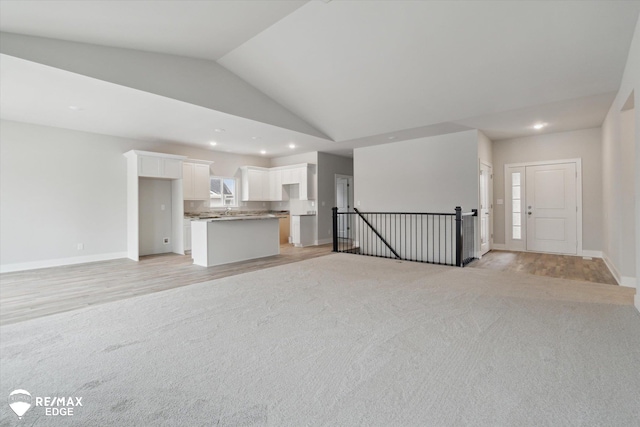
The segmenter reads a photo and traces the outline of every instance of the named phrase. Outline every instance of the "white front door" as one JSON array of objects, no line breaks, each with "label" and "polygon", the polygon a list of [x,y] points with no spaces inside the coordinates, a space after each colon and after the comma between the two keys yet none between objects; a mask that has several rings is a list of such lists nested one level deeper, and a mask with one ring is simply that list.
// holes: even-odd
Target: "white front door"
[{"label": "white front door", "polygon": [[480,226],[480,255],[483,255],[491,249],[491,234],[492,217],[491,212],[492,206],[491,195],[493,183],[492,185],[492,168],[489,164],[480,163],[480,216],[479,220]]},{"label": "white front door", "polygon": [[526,179],[525,183],[526,193],[523,213],[526,224],[526,249],[530,251],[566,254],[577,254],[577,176],[575,163],[564,163],[535,166],[526,166]]}]

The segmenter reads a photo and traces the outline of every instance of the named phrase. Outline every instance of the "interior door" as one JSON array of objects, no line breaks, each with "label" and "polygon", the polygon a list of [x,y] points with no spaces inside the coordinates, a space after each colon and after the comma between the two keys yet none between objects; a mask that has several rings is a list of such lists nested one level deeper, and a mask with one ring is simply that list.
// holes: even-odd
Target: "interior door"
[{"label": "interior door", "polygon": [[[338,208],[338,212],[348,212],[350,207],[349,202],[350,198],[349,193],[350,187],[348,178],[338,177],[336,179],[336,207]],[[338,238],[348,238],[348,215],[338,215]]]},{"label": "interior door", "polygon": [[532,166],[526,166],[526,197],[525,201],[526,223],[526,249],[532,251],[566,254],[577,254],[577,179],[575,163]]},{"label": "interior door", "polygon": [[492,209],[492,198],[491,194],[492,190],[492,168],[489,164],[480,163],[480,216],[479,220],[480,224],[480,255],[483,255],[491,249],[491,235],[492,217],[491,213]]}]

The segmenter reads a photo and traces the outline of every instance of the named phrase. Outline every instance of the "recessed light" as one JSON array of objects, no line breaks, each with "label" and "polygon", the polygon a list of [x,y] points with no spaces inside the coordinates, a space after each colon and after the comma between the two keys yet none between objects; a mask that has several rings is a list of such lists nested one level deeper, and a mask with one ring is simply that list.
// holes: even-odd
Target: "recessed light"
[{"label": "recessed light", "polygon": [[215,130],[214,128],[214,132],[221,133],[221,132],[225,132],[225,129],[220,128],[216,128]]},{"label": "recessed light", "polygon": [[395,139],[397,137],[393,136],[389,136],[388,139],[391,140]]},{"label": "recessed light", "polygon": [[533,125],[533,127],[534,129],[539,130],[547,126],[549,124],[545,123],[537,123]]},{"label": "recessed light", "polygon": [[213,141],[212,142],[211,140],[210,145],[213,146],[217,145],[217,142]]},{"label": "recessed light", "polygon": [[254,139],[252,140],[256,140],[260,139],[260,137],[254,136],[250,138]]},{"label": "recessed light", "polygon": [[74,111],[80,111],[82,110],[81,107],[74,105],[70,105],[68,108]]},{"label": "recessed light", "polygon": [[290,143],[289,146],[290,149],[295,149],[296,145],[294,143]]},{"label": "recessed light", "polygon": [[264,155],[265,153],[266,155],[266,150],[261,150],[260,153]]}]

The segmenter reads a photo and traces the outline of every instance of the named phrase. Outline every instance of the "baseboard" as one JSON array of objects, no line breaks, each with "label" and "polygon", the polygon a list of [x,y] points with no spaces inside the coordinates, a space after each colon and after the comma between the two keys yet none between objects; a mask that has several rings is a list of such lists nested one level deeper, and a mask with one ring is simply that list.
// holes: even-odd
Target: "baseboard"
[{"label": "baseboard", "polygon": [[603,255],[602,251],[583,250],[581,256],[586,257],[597,258],[601,258],[604,256]]},{"label": "baseboard", "polygon": [[500,250],[507,250],[506,245],[504,244],[497,244],[493,243],[491,249]]},{"label": "baseboard", "polygon": [[315,245],[321,245],[328,244],[333,242],[333,239],[331,238],[327,238],[329,239],[325,239],[317,240],[315,243]]},{"label": "baseboard", "polygon": [[622,276],[621,275],[610,258],[608,257],[606,253],[602,253],[602,258],[608,268],[618,284],[618,285],[627,287],[636,288],[636,280],[634,277]]},{"label": "baseboard", "polygon": [[104,261],[123,258],[127,258],[127,252],[118,252],[116,253],[112,253],[92,255],[48,260],[20,263],[0,265],[0,273],[4,273],[21,271],[38,269],[70,265],[87,263],[91,262]]},{"label": "baseboard", "polygon": [[620,282],[619,281],[620,286],[630,287],[632,288],[636,288],[636,279],[633,277],[622,276]]}]

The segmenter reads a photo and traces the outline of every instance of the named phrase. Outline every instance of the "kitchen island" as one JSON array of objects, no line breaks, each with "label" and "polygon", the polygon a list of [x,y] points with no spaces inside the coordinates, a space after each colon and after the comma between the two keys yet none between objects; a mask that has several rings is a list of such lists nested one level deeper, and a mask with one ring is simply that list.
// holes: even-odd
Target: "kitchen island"
[{"label": "kitchen island", "polygon": [[191,240],[193,264],[208,267],[280,254],[279,237],[279,218],[273,215],[231,215],[222,217],[195,220],[191,221]]}]

